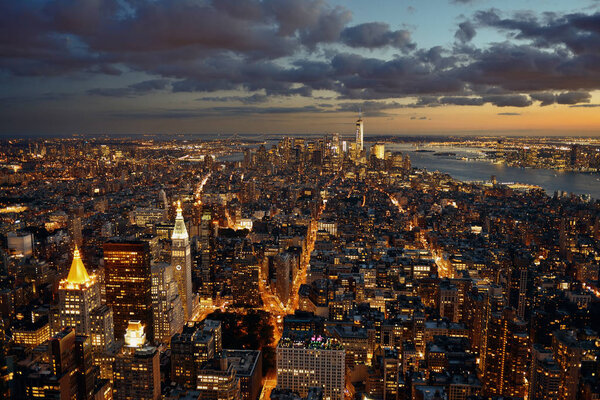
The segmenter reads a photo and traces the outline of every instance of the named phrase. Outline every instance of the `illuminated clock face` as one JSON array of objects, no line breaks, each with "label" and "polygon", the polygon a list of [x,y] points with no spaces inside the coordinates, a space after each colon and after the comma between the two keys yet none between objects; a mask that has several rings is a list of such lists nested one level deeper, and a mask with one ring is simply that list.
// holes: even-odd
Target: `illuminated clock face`
[{"label": "illuminated clock face", "polygon": [[178,271],[182,269],[182,266],[181,265],[177,265],[176,268]]}]

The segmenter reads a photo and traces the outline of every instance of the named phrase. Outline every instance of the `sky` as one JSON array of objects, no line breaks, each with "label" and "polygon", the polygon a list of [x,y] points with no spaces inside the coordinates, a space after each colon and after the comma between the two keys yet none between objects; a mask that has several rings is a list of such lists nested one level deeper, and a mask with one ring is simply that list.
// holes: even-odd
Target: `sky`
[{"label": "sky", "polygon": [[359,110],[365,120],[365,135],[475,134],[600,136],[600,0],[501,0],[119,0],[0,0],[0,136],[13,137],[32,135],[183,133],[338,133],[351,135]]}]

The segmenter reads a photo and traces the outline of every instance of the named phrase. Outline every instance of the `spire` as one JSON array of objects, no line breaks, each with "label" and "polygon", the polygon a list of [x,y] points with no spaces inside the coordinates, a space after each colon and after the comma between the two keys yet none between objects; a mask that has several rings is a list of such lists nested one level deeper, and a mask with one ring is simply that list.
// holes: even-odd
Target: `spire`
[{"label": "spire", "polygon": [[67,277],[67,282],[73,284],[83,284],[87,283],[91,279],[87,272],[85,267],[82,261],[80,256],[80,252],[76,244],[75,246],[72,263]]},{"label": "spire", "polygon": [[188,235],[184,220],[182,213],[181,202],[178,200],[177,204],[175,224],[172,236],[172,239],[187,239]]}]

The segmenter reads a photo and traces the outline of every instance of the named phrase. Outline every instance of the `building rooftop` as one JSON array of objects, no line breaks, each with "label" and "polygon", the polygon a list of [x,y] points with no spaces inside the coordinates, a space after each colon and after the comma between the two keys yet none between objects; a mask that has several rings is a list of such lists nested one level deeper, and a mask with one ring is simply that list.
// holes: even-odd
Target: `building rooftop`
[{"label": "building rooftop", "polygon": [[238,376],[251,376],[255,370],[259,360],[261,356],[261,350],[240,350],[226,349],[222,351],[226,357],[228,362],[232,364]]},{"label": "building rooftop", "polygon": [[302,348],[306,349],[329,350],[344,350],[343,345],[336,339],[318,335],[303,337],[305,336],[294,337],[283,337],[280,341],[278,345],[279,348]]}]

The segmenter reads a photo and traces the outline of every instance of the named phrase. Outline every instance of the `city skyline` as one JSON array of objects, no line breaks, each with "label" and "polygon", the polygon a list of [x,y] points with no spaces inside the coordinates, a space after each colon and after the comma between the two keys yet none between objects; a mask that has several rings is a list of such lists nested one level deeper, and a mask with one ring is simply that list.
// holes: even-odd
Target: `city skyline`
[{"label": "city skyline", "polygon": [[76,400],[488,400],[498,396],[513,400],[596,400],[600,394],[600,283],[600,139],[494,138],[420,138],[414,142],[381,137],[376,143],[362,140],[363,119],[354,119],[355,135],[286,136],[279,140],[176,138],[157,140],[149,137],[39,138],[6,141],[0,148],[0,334],[0,397],[21,400],[70,398]]},{"label": "city skyline", "polygon": [[349,121],[362,110],[366,124],[365,137],[378,134],[404,135],[437,134],[557,135],[596,136],[600,133],[600,70],[599,40],[600,4],[597,0],[534,2],[507,1],[500,3],[483,0],[437,0],[424,4],[414,1],[383,1],[374,6],[362,1],[322,0],[267,1],[247,0],[242,2],[185,0],[144,2],[105,0],[90,1],[40,0],[29,2],[1,1],[0,84],[4,94],[0,97],[0,136],[37,135],[179,133],[224,133],[288,134],[337,132],[350,136],[355,131]]}]

